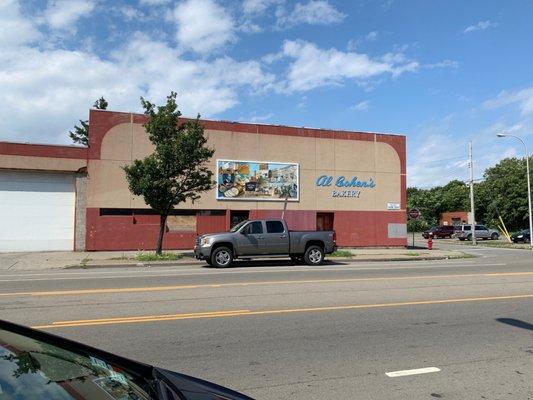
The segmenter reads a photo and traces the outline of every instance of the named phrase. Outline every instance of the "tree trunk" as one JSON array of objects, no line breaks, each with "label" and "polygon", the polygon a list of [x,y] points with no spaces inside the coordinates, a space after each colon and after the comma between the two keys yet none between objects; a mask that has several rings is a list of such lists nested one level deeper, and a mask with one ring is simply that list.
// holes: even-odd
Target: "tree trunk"
[{"label": "tree trunk", "polygon": [[162,250],[163,238],[165,230],[166,225],[167,215],[160,215],[160,226],[157,244],[156,254],[160,255],[162,254]]}]

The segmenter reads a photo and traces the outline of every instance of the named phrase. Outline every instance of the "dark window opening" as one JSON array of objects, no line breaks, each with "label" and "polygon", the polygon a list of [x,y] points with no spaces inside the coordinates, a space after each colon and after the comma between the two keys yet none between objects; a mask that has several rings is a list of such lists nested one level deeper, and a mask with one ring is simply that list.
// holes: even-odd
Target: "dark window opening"
[{"label": "dark window opening", "polygon": [[244,233],[249,234],[261,234],[263,233],[263,229],[262,224],[260,221],[256,221],[248,224],[244,229]]},{"label": "dark window opening", "polygon": [[318,212],[316,218],[316,224],[317,228],[315,228],[319,231],[331,231],[333,230],[334,220],[334,213],[328,213]]},{"label": "dark window opening", "polygon": [[283,233],[284,231],[284,227],[281,221],[266,221],[266,225],[267,233]]},{"label": "dark window opening", "polygon": [[234,210],[230,211],[230,227],[232,227],[240,223],[241,222],[249,219],[249,211],[247,210],[242,210],[236,211],[238,210]]}]

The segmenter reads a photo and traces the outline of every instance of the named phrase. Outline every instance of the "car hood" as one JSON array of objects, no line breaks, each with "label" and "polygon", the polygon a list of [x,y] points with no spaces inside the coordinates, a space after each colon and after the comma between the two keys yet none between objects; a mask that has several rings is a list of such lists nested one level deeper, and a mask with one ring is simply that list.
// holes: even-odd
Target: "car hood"
[{"label": "car hood", "polygon": [[181,395],[182,395],[188,400],[253,400],[252,398],[232,390],[210,382],[183,374],[168,370],[159,368],[155,368],[156,375],[162,375],[166,381],[172,382],[179,390]]},{"label": "car hood", "polygon": [[202,238],[214,236],[227,234],[232,232],[225,231],[225,232],[206,233],[198,236]]}]

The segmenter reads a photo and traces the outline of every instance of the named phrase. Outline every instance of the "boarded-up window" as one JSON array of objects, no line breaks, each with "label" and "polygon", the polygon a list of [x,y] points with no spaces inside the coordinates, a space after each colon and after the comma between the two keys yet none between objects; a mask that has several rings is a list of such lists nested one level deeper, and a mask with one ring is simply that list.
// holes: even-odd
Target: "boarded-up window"
[{"label": "boarded-up window", "polygon": [[170,215],[167,219],[167,226],[170,232],[183,231],[191,231],[196,232],[196,215]]}]

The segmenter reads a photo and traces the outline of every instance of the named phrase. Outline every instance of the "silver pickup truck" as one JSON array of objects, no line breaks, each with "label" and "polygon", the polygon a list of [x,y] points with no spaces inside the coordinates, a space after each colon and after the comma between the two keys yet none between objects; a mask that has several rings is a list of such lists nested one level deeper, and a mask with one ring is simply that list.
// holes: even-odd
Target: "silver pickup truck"
[{"label": "silver pickup truck", "polygon": [[250,220],[244,221],[233,227],[228,232],[207,234],[197,237],[194,249],[196,258],[205,260],[209,264],[216,267],[228,267],[234,259],[240,258],[289,257],[295,261],[304,261],[309,265],[318,265],[322,263],[325,255],[334,252],[336,248],[335,231],[289,231],[284,220],[267,220]]}]

